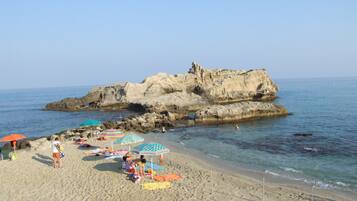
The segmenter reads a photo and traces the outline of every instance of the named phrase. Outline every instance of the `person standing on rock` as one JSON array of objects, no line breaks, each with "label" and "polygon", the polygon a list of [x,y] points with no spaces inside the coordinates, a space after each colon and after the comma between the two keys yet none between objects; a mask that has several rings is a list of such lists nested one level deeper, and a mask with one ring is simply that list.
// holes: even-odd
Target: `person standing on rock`
[{"label": "person standing on rock", "polygon": [[59,139],[57,136],[54,141],[53,140],[51,146],[52,150],[53,162],[53,167],[56,168],[60,168],[62,166],[61,161],[60,149],[61,143],[60,145]]}]

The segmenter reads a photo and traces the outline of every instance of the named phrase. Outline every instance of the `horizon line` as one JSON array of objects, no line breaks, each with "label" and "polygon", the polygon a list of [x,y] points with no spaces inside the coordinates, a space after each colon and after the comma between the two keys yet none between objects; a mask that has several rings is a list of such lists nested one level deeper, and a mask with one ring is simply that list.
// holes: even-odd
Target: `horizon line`
[{"label": "horizon line", "polygon": [[[26,87],[5,88],[0,88],[0,90],[20,90],[39,89],[43,89],[60,88],[64,88],[83,87],[87,87],[106,86],[111,84],[120,83],[125,83],[130,81],[115,81],[117,82],[102,84],[82,84],[78,85],[58,86],[47,86],[49,87],[44,86]],[[293,80],[312,79],[321,79],[338,78],[336,79],[343,78],[357,78],[357,75],[352,75],[348,76],[330,76],[310,77],[282,77],[272,78],[272,76],[270,76],[274,82],[275,79],[276,80]],[[135,83],[141,83],[139,82],[132,82]],[[145,79],[144,77],[143,81]]]}]

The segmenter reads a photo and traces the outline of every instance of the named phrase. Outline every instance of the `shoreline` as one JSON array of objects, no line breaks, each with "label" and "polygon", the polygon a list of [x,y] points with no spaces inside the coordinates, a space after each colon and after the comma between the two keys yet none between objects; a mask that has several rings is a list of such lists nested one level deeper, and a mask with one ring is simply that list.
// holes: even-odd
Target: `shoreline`
[{"label": "shoreline", "polygon": [[[85,150],[79,148],[68,140],[63,143],[65,148],[64,168],[60,170],[51,168],[51,153],[48,141],[37,150],[22,150],[18,151],[19,158],[15,161],[1,161],[0,176],[5,182],[0,183],[0,200],[29,200],[29,198],[38,197],[38,200],[95,200],[102,199],[103,190],[111,192],[105,195],[105,200],[125,200],[131,199],[138,200],[146,200],[150,198],[157,200],[220,200],[224,199],[237,200],[250,200],[259,201],[263,199],[267,201],[279,200],[284,201],[297,201],[310,200],[311,196],[316,201],[336,200],[352,201],[353,199],[326,192],[313,192],[313,196],[308,190],[301,190],[285,183],[280,184],[265,182],[264,189],[261,181],[243,172],[215,165],[215,160],[190,149],[181,149],[172,143],[163,139],[159,140],[149,134],[141,134],[147,142],[154,141],[165,144],[171,151],[166,157],[168,173],[178,173],[183,177],[182,181],[173,182],[171,188],[163,190],[149,191],[141,189],[141,185],[135,184],[125,179],[125,177],[119,170],[120,163],[116,160],[101,160],[104,158],[91,158],[84,155]],[[90,137],[89,142],[96,146],[104,146],[108,141],[102,142]],[[18,185],[24,192],[19,195],[13,192],[12,185]],[[53,184],[59,188],[53,189]],[[52,179],[58,177],[59,181]],[[155,134],[157,138],[161,134]],[[125,192],[131,196],[125,196]],[[37,188],[36,192],[32,191]]]},{"label": "shoreline", "polygon": [[186,147],[178,143],[164,139],[159,137],[157,133],[153,133],[149,134],[145,134],[144,138],[170,146],[174,151],[187,157],[191,157],[196,161],[210,167],[211,168],[216,171],[223,171],[228,174],[231,174],[244,179],[252,180],[257,183],[263,183],[263,176],[264,178],[265,185],[272,185],[276,187],[288,188],[295,191],[300,192],[314,196],[324,197],[329,199],[338,200],[343,199],[350,200],[354,200],[357,196],[357,192],[349,191],[344,191],[340,189],[324,188],[315,187],[303,181],[295,180],[285,177],[281,175],[277,176],[269,174],[260,170],[254,169],[248,169],[248,167],[242,167],[238,166],[232,162],[206,154],[194,149]]}]

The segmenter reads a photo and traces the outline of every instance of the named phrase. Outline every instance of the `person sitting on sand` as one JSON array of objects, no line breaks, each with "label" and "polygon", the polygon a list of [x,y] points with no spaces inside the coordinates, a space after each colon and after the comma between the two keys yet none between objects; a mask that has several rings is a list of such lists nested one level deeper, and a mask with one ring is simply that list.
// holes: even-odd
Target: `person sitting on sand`
[{"label": "person sitting on sand", "polygon": [[82,144],[86,143],[86,141],[83,136],[84,135],[80,135],[80,138],[76,139],[75,142],[77,144]]},{"label": "person sitting on sand", "polygon": [[126,171],[127,165],[127,156],[124,155],[122,159],[123,160],[122,163],[122,170],[125,171]]},{"label": "person sitting on sand", "polygon": [[164,159],[164,157],[162,153],[159,158],[159,163],[160,165],[164,165],[165,164]]},{"label": "person sitting on sand", "polygon": [[61,144],[60,146],[59,138],[57,136],[54,141],[52,143],[52,149],[53,163],[53,167],[55,168],[59,168],[63,165],[61,163],[60,148]]},{"label": "person sitting on sand", "polygon": [[136,183],[140,182],[141,178],[141,177],[136,168],[137,164],[138,165],[136,162],[132,162],[130,168],[128,172],[129,173],[128,176],[130,180],[131,180],[135,183]]},{"label": "person sitting on sand", "polygon": [[111,156],[114,151],[111,147],[106,147],[105,151],[104,152],[104,156],[107,156],[105,157]]},{"label": "person sitting on sand", "polygon": [[139,162],[139,169],[140,167],[139,171],[139,175],[143,177],[145,176],[145,170],[146,160],[142,154]]}]

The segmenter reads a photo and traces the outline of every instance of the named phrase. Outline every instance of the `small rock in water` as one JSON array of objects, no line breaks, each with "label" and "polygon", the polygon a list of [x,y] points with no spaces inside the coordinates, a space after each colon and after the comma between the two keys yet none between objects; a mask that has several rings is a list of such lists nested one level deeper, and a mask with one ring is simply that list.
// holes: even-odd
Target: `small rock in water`
[{"label": "small rock in water", "polygon": [[297,137],[308,137],[314,135],[311,133],[295,133],[294,136]]}]

